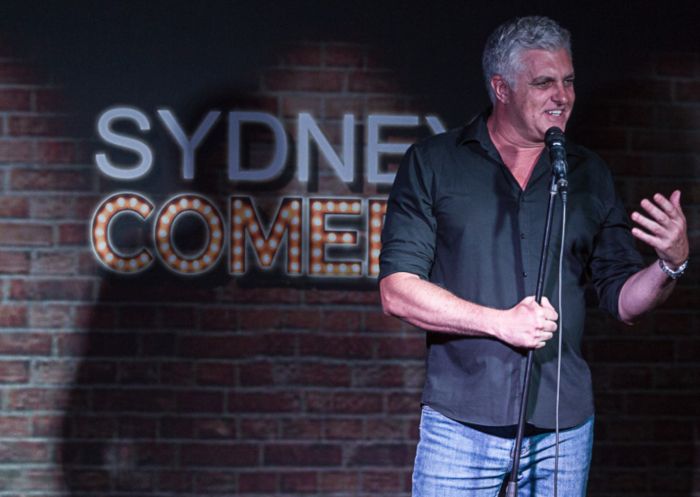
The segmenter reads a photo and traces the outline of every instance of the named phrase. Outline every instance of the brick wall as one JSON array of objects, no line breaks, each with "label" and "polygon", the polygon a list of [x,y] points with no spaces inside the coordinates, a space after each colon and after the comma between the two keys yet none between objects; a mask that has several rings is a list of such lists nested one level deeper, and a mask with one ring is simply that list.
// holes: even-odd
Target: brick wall
[{"label": "brick wall", "polygon": [[[0,61],[0,383],[0,495],[132,495],[408,495],[423,371],[423,337],[418,331],[382,315],[375,289],[365,286],[236,280],[220,270],[206,278],[186,280],[155,269],[141,276],[119,279],[100,270],[88,248],[87,224],[95,206],[106,193],[124,187],[97,177],[86,141],[69,135],[65,124],[69,107],[58,88],[24,61],[5,53]],[[693,265],[670,304],[632,330],[615,324],[592,309],[586,348],[596,378],[598,422],[590,495],[700,495],[699,370],[698,271]],[[579,141],[599,149],[616,172],[623,195],[632,204],[650,191],[682,186],[695,247],[699,232],[700,66],[697,54],[660,54],[649,60],[649,69],[631,80],[601,88],[581,120]],[[267,110],[289,123],[299,111],[311,111],[331,137],[344,111],[354,112],[359,121],[368,112],[420,112],[418,101],[402,93],[390,69],[364,46],[341,43],[302,43],[284,49],[276,65],[261,71],[258,90],[229,104]],[[372,185],[350,192],[319,159],[319,178],[314,194],[377,194]],[[205,181],[198,186],[217,199],[229,194],[226,183]],[[222,172],[221,150],[215,147],[206,164]],[[293,182],[284,186],[284,194],[307,191]],[[154,193],[159,200],[188,185],[171,185],[175,190]],[[280,193],[257,191],[253,194],[267,198]]]}]

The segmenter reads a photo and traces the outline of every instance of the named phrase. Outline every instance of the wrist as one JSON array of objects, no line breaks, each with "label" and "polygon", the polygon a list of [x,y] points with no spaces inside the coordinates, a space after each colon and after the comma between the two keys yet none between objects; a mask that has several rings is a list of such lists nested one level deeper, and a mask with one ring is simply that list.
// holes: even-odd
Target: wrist
[{"label": "wrist", "polygon": [[660,259],[658,261],[659,266],[664,273],[671,279],[675,280],[681,277],[685,271],[688,265],[688,260],[687,258],[683,261],[677,265],[671,262]]}]

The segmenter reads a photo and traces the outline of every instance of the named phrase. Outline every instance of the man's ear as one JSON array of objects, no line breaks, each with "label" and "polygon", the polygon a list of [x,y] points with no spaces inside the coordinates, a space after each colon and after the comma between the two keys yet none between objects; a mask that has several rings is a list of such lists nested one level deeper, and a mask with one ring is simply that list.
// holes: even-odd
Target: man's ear
[{"label": "man's ear", "polygon": [[509,102],[510,94],[510,88],[508,84],[505,80],[501,75],[495,74],[491,79],[490,83],[493,91],[497,100],[504,104]]}]

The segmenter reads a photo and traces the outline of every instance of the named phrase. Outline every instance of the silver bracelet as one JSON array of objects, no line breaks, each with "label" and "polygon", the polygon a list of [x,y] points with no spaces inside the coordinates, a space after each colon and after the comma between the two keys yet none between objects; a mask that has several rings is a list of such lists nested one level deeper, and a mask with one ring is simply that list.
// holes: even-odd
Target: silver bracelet
[{"label": "silver bracelet", "polygon": [[670,269],[662,259],[659,259],[659,265],[663,272],[669,277],[674,280],[680,278],[684,273],[688,265],[689,259],[687,259],[675,270]]}]

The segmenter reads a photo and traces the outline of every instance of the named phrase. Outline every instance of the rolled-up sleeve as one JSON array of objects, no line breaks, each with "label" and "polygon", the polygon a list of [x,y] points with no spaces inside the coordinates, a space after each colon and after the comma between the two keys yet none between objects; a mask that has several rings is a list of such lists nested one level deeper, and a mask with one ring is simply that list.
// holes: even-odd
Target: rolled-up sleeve
[{"label": "rolled-up sleeve", "polygon": [[591,279],[598,296],[600,306],[619,320],[619,310],[618,305],[620,292],[627,279],[644,267],[644,261],[635,246],[634,238],[631,233],[631,224],[629,218],[619,197],[615,194],[613,189],[609,201],[607,214],[594,243],[594,249],[590,263]]},{"label": "rolled-up sleeve", "polygon": [[435,174],[421,159],[419,149],[413,145],[404,156],[399,168],[388,200],[387,211],[382,236],[382,248],[380,256],[380,279],[396,272],[407,272],[415,274],[424,279],[428,279],[433,264],[436,240],[436,221],[433,210],[433,202]]}]

